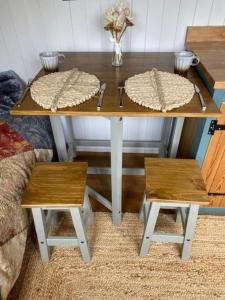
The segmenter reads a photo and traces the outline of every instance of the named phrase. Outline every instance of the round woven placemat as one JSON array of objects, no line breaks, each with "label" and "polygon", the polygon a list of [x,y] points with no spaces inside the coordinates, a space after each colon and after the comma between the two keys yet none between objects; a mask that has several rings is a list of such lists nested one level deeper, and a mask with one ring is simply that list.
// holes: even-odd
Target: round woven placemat
[{"label": "round woven placemat", "polygon": [[99,90],[100,82],[96,76],[80,71],[77,69],[71,69],[73,70],[62,72],[58,72],[46,75],[40,78],[32,84],[31,89],[31,95],[34,101],[44,108],[49,109],[55,111],[60,108],[75,106],[89,99],[96,94]]},{"label": "round woven placemat", "polygon": [[164,112],[171,110],[171,109],[179,107],[190,102],[193,97],[194,93],[194,88],[192,83],[187,79],[176,74],[165,72],[159,71],[156,69],[151,69],[153,70],[140,74],[136,75],[128,79],[125,83],[125,90],[130,99],[140,105],[156,110],[160,110]]}]

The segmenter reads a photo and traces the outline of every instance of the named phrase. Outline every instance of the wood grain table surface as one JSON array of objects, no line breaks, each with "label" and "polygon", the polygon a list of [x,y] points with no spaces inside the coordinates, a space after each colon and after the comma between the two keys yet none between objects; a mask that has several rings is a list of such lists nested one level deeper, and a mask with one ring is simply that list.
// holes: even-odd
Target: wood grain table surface
[{"label": "wood grain table surface", "polygon": [[28,183],[22,199],[21,206],[25,208],[44,207],[62,207],[60,208],[82,207],[83,205],[87,174],[87,170],[88,166],[87,162],[66,163],[52,162],[47,163],[43,162],[39,162],[33,167],[31,176]]},{"label": "wood grain table surface", "polygon": [[[194,69],[191,69],[188,73],[188,77],[193,83],[197,83],[199,87],[207,105],[207,109],[203,112],[200,105],[199,99],[196,93],[191,102],[179,108],[177,108],[165,113],[160,111],[156,111],[139,105],[135,103],[124,93],[124,108],[119,106],[117,86],[121,80],[125,80],[134,75],[150,70],[155,67],[162,71],[174,72],[174,53],[123,53],[123,59],[124,63],[122,67],[112,67],[111,63],[112,53],[82,52],[64,52],[66,58],[64,63],[60,65],[59,71],[71,70],[74,66],[83,71],[96,75],[102,81],[106,82],[107,86],[104,97],[104,103],[101,110],[97,111],[97,105],[98,97],[93,97],[89,100],[77,106],[60,109],[55,112],[43,108],[36,104],[31,97],[30,91],[28,91],[20,107],[14,106],[11,110],[11,114],[16,115],[53,115],[76,116],[103,116],[107,117],[112,116],[130,117],[135,116],[142,117],[146,116],[153,117],[195,117],[200,118],[215,117],[219,117],[220,113],[212,99],[208,91]],[[36,79],[46,74],[43,69],[37,74]]]},{"label": "wood grain table surface", "polygon": [[207,79],[211,85],[215,89],[225,89],[225,26],[200,26],[200,27],[196,26],[188,28],[186,39],[186,45],[187,49],[192,50],[195,54],[199,56],[200,60],[200,65]]},{"label": "wood grain table surface", "polygon": [[201,171],[198,165],[196,160],[192,159],[185,159],[157,158],[151,158],[149,157],[145,159],[146,189],[147,201],[182,203],[190,203],[200,205],[208,205],[209,201],[208,194],[204,182],[202,178]]}]

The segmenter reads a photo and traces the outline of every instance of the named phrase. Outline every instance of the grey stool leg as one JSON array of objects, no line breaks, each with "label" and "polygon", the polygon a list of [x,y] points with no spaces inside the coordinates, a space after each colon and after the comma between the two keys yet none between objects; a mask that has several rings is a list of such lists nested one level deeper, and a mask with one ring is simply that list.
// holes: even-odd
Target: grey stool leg
[{"label": "grey stool leg", "polygon": [[188,259],[190,255],[192,243],[194,235],[195,228],[197,221],[198,213],[199,209],[199,205],[190,205],[190,208],[188,214],[187,212],[186,226],[185,230],[183,247],[181,256],[182,260],[188,260]]},{"label": "grey stool leg", "polygon": [[146,201],[146,193],[144,192],[142,200],[142,202],[139,213],[139,218],[140,220],[144,220],[144,208]]},{"label": "grey stool leg", "polygon": [[179,207],[176,211],[176,223],[180,224],[182,221],[181,216],[181,212]]},{"label": "grey stool leg", "polygon": [[40,208],[32,208],[32,212],[35,226],[35,228],[38,240],[41,257],[42,261],[48,262],[49,260],[50,253],[49,248],[47,244],[47,239],[46,241],[47,236],[46,219],[44,211]]},{"label": "grey stool leg", "polygon": [[94,213],[93,213],[89,198],[88,191],[87,187],[85,190],[84,201],[83,209],[84,213],[84,220],[85,224],[94,224],[95,222]]},{"label": "grey stool leg", "polygon": [[186,221],[187,217],[186,210],[188,210],[188,208],[184,207],[178,207],[176,211],[177,211],[176,214],[176,223],[180,224],[181,222],[183,226],[184,229],[186,226]]},{"label": "grey stool leg", "polygon": [[53,224],[53,225],[57,224],[59,220],[58,215],[58,211],[56,210],[48,210],[46,217],[46,224],[50,224],[49,225]]},{"label": "grey stool leg", "polygon": [[90,262],[91,260],[91,258],[86,235],[84,223],[83,221],[81,212],[79,208],[71,208],[70,210],[74,227],[77,235],[78,242],[82,256],[85,262]]},{"label": "grey stool leg", "polygon": [[148,253],[151,241],[151,238],[154,232],[154,230],[158,216],[160,208],[160,204],[156,203],[157,202],[152,202],[152,204],[149,209],[147,220],[145,226],[143,235],[141,243],[140,252],[139,256],[144,256]]}]

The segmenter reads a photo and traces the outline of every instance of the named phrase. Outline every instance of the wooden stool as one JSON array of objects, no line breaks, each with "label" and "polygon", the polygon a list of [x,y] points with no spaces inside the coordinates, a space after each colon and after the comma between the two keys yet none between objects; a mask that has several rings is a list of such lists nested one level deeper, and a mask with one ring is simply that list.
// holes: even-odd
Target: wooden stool
[{"label": "wooden stool", "polygon": [[[25,208],[31,208],[40,249],[41,257],[43,261],[49,261],[50,252],[49,250],[50,246],[65,245],[79,247],[84,261],[90,262],[91,258],[86,236],[85,227],[87,223],[93,222],[93,215],[88,196],[86,185],[87,163],[83,162],[77,162],[75,163],[37,163],[34,167],[33,171],[22,200],[21,206]],[[49,237],[48,234],[49,226],[52,222],[57,211],[62,211],[66,210],[70,212],[77,237],[55,236]],[[48,210],[47,215],[45,214],[45,210]]]},{"label": "wooden stool", "polygon": [[[186,260],[189,258],[199,209],[199,205],[208,205],[209,203],[208,195],[202,178],[200,170],[195,160],[183,159],[171,159],[145,158],[146,192],[144,195],[139,217],[145,221],[144,230],[140,250],[140,256],[144,256],[148,253],[151,242],[155,241],[160,242],[170,242],[183,244],[181,259]],[[184,233],[180,234],[163,233],[154,231],[160,208],[169,208],[178,209],[180,214]]]}]

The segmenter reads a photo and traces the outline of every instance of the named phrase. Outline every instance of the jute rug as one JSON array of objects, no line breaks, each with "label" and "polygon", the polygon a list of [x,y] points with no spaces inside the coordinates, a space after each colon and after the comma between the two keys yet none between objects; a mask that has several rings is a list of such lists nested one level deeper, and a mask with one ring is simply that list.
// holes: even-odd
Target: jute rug
[{"label": "jute rug", "polygon": [[[37,244],[30,243],[26,254],[22,273],[12,293],[12,299],[39,299],[43,300],[52,299],[56,300],[77,299],[197,299],[225,299],[225,217],[207,216],[199,216],[197,228],[192,250],[192,258],[187,262],[181,262],[179,254],[179,246],[174,244],[153,244],[150,252],[146,258],[138,257],[138,248],[143,228],[143,223],[139,221],[136,214],[126,213],[123,217],[122,225],[116,227],[112,225],[111,216],[106,213],[96,213],[96,224],[89,227],[88,233],[91,251],[93,256],[91,264],[85,264],[82,260],[78,249],[68,248],[55,248],[50,263],[41,263]],[[158,223],[158,228],[171,230],[173,228],[175,232],[179,232],[181,225],[174,225],[172,216],[163,214]],[[62,216],[61,225],[65,234],[72,234],[71,223],[68,216]],[[54,231],[59,230],[55,227]]]}]

